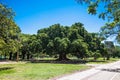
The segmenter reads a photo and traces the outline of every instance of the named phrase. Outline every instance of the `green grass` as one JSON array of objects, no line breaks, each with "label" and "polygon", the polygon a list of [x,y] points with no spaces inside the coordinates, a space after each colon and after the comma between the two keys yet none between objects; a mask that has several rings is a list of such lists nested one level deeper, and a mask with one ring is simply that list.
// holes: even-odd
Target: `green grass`
[{"label": "green grass", "polygon": [[103,60],[103,58],[99,58],[95,61],[94,62],[93,58],[89,58],[88,60],[88,64],[104,64],[114,62],[120,60],[120,58],[110,58],[110,60]]},{"label": "green grass", "polygon": [[[89,67],[84,65],[78,64],[58,64],[50,63],[52,64],[48,63],[33,63],[17,62],[19,63],[11,64],[0,64],[0,80],[47,80],[51,78],[67,74],[72,73],[77,71],[82,70],[89,68]],[[116,58],[112,58],[109,60],[104,61],[103,58],[99,58],[97,61],[93,61],[93,58],[89,58],[88,64],[103,64],[117,61],[120,59]],[[48,60],[50,59],[46,59],[44,60]]]},{"label": "green grass", "polygon": [[56,64],[40,63],[18,63],[16,64],[8,64],[0,65],[0,80],[47,80],[51,78],[65,74],[71,73],[77,71],[82,70],[88,68],[87,66],[78,64]]}]

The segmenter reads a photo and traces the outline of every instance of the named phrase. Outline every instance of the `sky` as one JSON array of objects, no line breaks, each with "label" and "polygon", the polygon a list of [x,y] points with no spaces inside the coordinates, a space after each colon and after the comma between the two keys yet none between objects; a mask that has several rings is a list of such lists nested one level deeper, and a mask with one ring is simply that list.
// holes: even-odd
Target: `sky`
[{"label": "sky", "polygon": [[15,21],[22,31],[22,33],[29,34],[36,34],[37,32],[37,30],[51,26],[51,25],[59,23],[64,26],[70,26],[76,22],[80,22],[84,24],[84,26],[88,32],[98,32],[101,26],[104,26],[105,22],[104,20],[98,18],[98,16],[90,15],[87,12],[87,7],[85,5],[81,5],[79,4],[74,0],[1,0],[9,7],[11,7],[16,14],[15,18],[14,19]]}]

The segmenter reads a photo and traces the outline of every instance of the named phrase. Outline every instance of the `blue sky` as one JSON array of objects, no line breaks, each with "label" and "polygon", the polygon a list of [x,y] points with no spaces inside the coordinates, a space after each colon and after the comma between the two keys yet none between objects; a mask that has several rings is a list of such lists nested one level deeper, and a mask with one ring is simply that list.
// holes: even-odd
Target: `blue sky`
[{"label": "blue sky", "polygon": [[69,26],[75,23],[75,22],[79,22],[83,23],[85,28],[90,32],[98,32],[101,26],[103,26],[105,22],[104,20],[98,18],[98,16],[90,15],[87,12],[86,6],[79,5],[75,0],[3,0],[5,4],[12,8],[16,13],[15,20],[19,27],[21,28],[22,32],[23,33],[32,34],[36,34],[38,29],[44,28],[54,24],[59,23],[62,25],[66,25]]}]

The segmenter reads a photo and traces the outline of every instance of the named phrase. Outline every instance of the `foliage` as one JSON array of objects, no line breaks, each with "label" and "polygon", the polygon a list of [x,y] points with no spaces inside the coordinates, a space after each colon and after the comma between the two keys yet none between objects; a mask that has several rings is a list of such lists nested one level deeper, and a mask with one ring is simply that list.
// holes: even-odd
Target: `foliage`
[{"label": "foliage", "polygon": [[110,57],[113,53],[114,55],[115,47],[112,41],[105,41],[105,45],[107,50],[107,54],[106,57],[107,55],[107,59],[108,61]]},{"label": "foliage", "polygon": [[79,58],[84,58],[86,56],[88,48],[87,50],[88,47],[87,44],[79,39],[78,39],[72,42],[72,49],[75,55]]},{"label": "foliage", "polygon": [[120,58],[120,46],[115,46],[115,49],[113,55],[112,53],[113,57],[117,57]]},{"label": "foliage", "polygon": [[77,56],[79,58],[84,58],[89,56],[88,50],[89,51],[94,51],[102,49],[104,47],[101,47],[101,40],[100,42],[99,38],[96,33],[88,33],[83,26],[83,24],[81,23],[76,23],[71,26],[61,26],[60,24],[56,24],[51,26],[50,27],[38,30],[36,41],[40,40],[41,42],[42,49],[43,51],[41,52],[46,53],[49,55],[57,55],[58,53],[59,57],[58,60],[68,60],[66,56],[66,55],[70,53],[74,56]]},{"label": "foliage", "polygon": [[14,13],[11,8],[9,8],[6,6],[0,3],[0,44],[1,42],[0,46],[1,50],[0,51],[1,53],[6,55],[6,54],[10,55],[8,54],[12,52],[13,53],[18,52],[21,46],[20,41],[19,32],[20,34],[20,29],[16,24],[13,19],[14,15]]},{"label": "foliage", "polygon": [[104,24],[106,25],[102,27],[101,30],[101,34],[105,37],[103,38],[108,37],[111,35],[116,34],[117,38],[116,38],[119,42],[120,36],[119,38],[120,30],[120,0],[76,0],[78,3],[83,4],[85,3],[88,7],[88,13],[94,15],[98,14],[99,18],[101,18],[105,20],[106,18],[108,21],[108,23]]},{"label": "foliage", "polygon": [[101,56],[98,49],[96,52],[94,52],[93,56],[95,61],[97,59]]},{"label": "foliage", "polygon": [[[83,4],[83,3],[87,4],[88,8],[88,13],[90,14],[94,14],[98,13],[99,14],[99,18],[106,19],[104,18],[111,19],[115,22],[118,23],[120,20],[119,14],[120,12],[119,7],[120,9],[120,1],[118,0],[76,0],[77,2]],[[102,7],[104,9],[100,10],[99,11],[100,8],[98,7]]]}]

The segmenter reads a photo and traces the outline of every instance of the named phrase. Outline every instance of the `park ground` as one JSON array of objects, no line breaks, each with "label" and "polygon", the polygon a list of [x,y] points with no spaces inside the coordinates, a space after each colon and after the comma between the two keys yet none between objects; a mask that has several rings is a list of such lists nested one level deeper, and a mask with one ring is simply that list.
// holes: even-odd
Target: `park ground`
[{"label": "park ground", "polygon": [[0,62],[0,80],[43,80],[54,79],[62,77],[68,75],[75,73],[81,72],[81,71],[83,72],[84,70],[92,68],[91,66],[94,66],[91,64],[97,65],[101,64],[105,64],[111,62],[117,61],[119,59],[112,59],[109,61],[101,61],[101,59],[98,59],[100,60],[94,62],[94,61],[89,62],[84,64],[80,63],[74,63],[76,64],[70,63],[53,63],[55,62],[51,63],[47,63],[43,62],[44,63],[38,62],[39,63],[23,62],[16,62],[6,61]]}]

